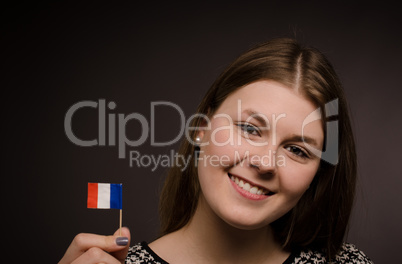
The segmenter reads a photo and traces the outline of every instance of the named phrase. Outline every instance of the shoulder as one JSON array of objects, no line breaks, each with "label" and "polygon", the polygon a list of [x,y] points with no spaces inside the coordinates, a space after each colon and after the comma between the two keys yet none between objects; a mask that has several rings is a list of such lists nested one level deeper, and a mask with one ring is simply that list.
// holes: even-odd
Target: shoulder
[{"label": "shoulder", "polygon": [[[347,263],[366,264],[373,264],[373,262],[360,250],[354,245],[348,243],[344,243],[332,263],[337,264]],[[294,254],[293,262],[289,263],[306,263],[311,262],[319,264],[320,263],[328,263],[325,256],[322,252],[310,250],[301,250],[298,254]]]},{"label": "shoulder", "polygon": [[162,259],[151,250],[146,242],[141,242],[129,248],[128,254],[125,261],[126,264],[140,264],[138,263],[145,264],[168,264],[167,262]]},{"label": "shoulder", "polygon": [[373,262],[360,250],[354,245],[349,243],[344,243],[341,248],[339,253],[337,254],[336,259],[336,263],[366,263],[373,264]]}]

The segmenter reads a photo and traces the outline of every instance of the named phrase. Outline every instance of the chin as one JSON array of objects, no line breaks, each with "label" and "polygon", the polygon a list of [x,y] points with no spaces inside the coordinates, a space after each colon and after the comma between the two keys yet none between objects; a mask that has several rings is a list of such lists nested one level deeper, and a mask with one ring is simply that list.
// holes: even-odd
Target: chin
[{"label": "chin", "polygon": [[245,223],[241,223],[237,221],[238,222],[225,222],[228,224],[232,227],[241,230],[248,231],[259,230],[267,227],[270,224],[261,224]]},{"label": "chin", "polygon": [[239,217],[235,216],[227,217],[221,217],[222,220],[227,224],[237,229],[244,230],[256,230],[264,228],[268,226],[272,221],[271,222],[268,218],[262,219],[257,219],[253,216],[247,217],[243,215]]}]

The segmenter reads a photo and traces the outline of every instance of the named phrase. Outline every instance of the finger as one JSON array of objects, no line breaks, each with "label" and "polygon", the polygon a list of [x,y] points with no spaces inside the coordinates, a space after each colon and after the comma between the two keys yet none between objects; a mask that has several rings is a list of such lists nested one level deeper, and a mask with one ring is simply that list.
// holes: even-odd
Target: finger
[{"label": "finger", "polygon": [[[130,230],[126,227],[122,227],[121,232],[121,237],[126,238],[127,238],[127,242],[126,246],[122,248],[111,253],[114,257],[121,261],[124,261],[128,253],[131,237]],[[118,237],[120,234],[120,230],[118,229],[114,234],[114,236]],[[123,242],[122,240],[121,242]]]},{"label": "finger", "polygon": [[[95,234],[81,233],[76,236],[70,245],[65,254],[61,262],[59,263],[69,263],[71,262],[83,254],[89,249],[95,247],[99,248],[105,251],[112,252],[117,251],[129,246],[125,245],[118,245],[116,242],[117,236],[104,236]],[[121,237],[119,240],[121,241]]]},{"label": "finger", "polygon": [[81,255],[70,264],[96,264],[100,263],[109,264],[121,264],[121,262],[103,250],[99,248],[95,247],[88,249],[85,253]]}]

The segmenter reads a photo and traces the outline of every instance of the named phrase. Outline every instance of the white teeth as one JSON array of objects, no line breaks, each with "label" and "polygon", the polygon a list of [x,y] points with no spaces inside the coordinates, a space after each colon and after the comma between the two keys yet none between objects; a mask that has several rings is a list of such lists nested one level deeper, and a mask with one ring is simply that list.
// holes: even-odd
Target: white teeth
[{"label": "white teeth", "polygon": [[251,184],[249,183],[244,181],[232,175],[230,175],[230,179],[234,182],[240,187],[244,190],[245,190],[253,194],[264,195],[266,191],[256,186],[249,185]]},{"label": "white teeth", "polygon": [[239,187],[243,188],[244,187],[244,183],[243,180],[240,180],[238,186],[239,184]]},{"label": "white teeth", "polygon": [[250,193],[255,194],[258,192],[258,188],[256,187],[252,187],[249,191]]},{"label": "white teeth", "polygon": [[249,183],[245,183],[243,187],[244,190],[249,191],[250,191],[251,186],[250,185]]}]

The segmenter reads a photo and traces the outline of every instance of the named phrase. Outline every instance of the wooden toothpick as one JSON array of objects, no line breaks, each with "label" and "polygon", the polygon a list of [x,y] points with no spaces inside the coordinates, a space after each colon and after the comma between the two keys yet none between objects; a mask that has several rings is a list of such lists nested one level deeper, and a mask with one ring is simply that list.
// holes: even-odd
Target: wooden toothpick
[{"label": "wooden toothpick", "polygon": [[119,226],[119,236],[122,236],[122,209],[120,209],[120,213]]}]

